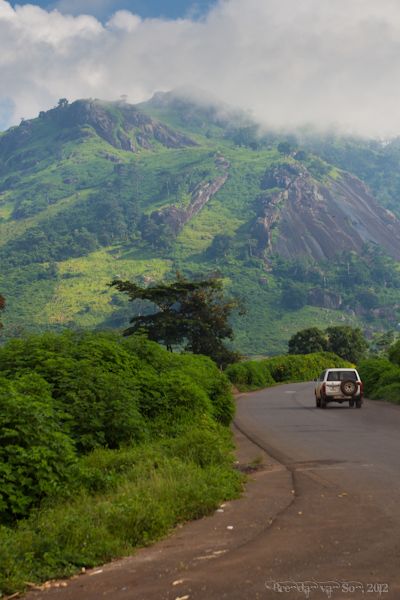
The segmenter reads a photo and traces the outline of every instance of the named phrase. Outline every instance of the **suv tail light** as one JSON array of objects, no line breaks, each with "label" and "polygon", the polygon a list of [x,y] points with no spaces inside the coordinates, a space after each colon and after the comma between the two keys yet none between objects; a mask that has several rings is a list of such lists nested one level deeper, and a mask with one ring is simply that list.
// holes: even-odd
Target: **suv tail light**
[{"label": "suv tail light", "polygon": [[321,387],[321,393],[324,394],[325,394],[326,390],[326,383],[323,383]]},{"label": "suv tail light", "polygon": [[364,395],[363,394],[364,389],[363,382],[359,381],[361,382],[358,382],[358,383],[360,390],[360,395]]}]

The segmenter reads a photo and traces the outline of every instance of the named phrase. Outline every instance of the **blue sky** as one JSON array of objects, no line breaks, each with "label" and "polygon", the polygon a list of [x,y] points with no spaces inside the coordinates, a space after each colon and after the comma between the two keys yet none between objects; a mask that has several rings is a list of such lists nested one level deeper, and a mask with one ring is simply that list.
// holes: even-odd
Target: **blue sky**
[{"label": "blue sky", "polygon": [[[189,15],[194,16],[198,16],[205,13],[210,6],[215,3],[215,0],[39,0],[41,1],[32,0],[29,4],[35,4],[43,8],[48,9],[57,8],[65,13],[74,14],[80,14],[84,13],[93,15],[102,20],[105,20],[118,10],[125,9],[139,15],[144,18],[149,17],[161,17],[173,19]],[[20,1],[11,3],[14,5],[19,4],[21,5],[29,3]]]}]

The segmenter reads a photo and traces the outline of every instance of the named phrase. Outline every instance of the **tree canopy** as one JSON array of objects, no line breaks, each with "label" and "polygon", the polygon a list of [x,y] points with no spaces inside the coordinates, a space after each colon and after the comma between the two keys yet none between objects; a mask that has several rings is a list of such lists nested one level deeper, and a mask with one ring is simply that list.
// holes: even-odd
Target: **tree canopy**
[{"label": "tree canopy", "polygon": [[325,351],[332,352],[344,359],[354,363],[359,362],[365,355],[368,344],[359,328],[353,328],[349,326],[332,326],[323,331],[315,327],[302,330],[293,335],[288,344],[289,348],[289,354],[306,354],[314,352]]},{"label": "tree canopy", "polygon": [[[0,314],[5,308],[5,301],[4,297],[0,294]],[[0,320],[0,330],[3,326],[3,324]]]},{"label": "tree canopy", "polygon": [[288,344],[289,348],[289,354],[308,354],[325,351],[327,350],[328,343],[327,336],[318,327],[312,327],[300,331],[293,335]]},{"label": "tree canopy", "polygon": [[110,285],[127,294],[131,301],[139,300],[147,302],[149,311],[144,314],[139,313],[130,320],[131,326],[123,332],[126,337],[142,329],[146,332],[149,339],[163,344],[170,350],[177,346],[196,354],[203,354],[209,356],[222,367],[238,360],[239,356],[225,346],[224,341],[233,339],[233,331],[228,319],[233,311],[240,308],[240,303],[235,299],[224,299],[222,281],[216,278],[211,278],[198,281],[189,281],[178,273],[175,281],[168,283],[161,282],[149,287],[142,287],[130,281],[114,280]]}]

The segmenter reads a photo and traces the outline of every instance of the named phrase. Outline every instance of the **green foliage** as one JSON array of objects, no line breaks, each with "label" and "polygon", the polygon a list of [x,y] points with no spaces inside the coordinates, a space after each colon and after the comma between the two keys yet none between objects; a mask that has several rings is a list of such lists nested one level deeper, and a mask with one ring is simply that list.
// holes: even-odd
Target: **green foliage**
[{"label": "green foliage", "polygon": [[358,363],[365,355],[368,348],[368,344],[359,328],[354,328],[346,326],[327,327],[326,333],[328,337],[328,344],[327,349],[341,357],[353,363]]},{"label": "green foliage", "polygon": [[365,355],[368,345],[360,329],[342,325],[327,328],[324,332],[317,328],[307,328],[296,333],[289,341],[289,354],[309,354],[310,352],[327,351],[337,355],[344,359],[353,363],[359,362]]},{"label": "green foliage", "polygon": [[11,381],[3,377],[0,378],[0,521],[6,521],[16,517],[26,516],[32,506],[37,505],[46,496],[56,494],[64,484],[68,484],[69,469],[75,458],[74,448],[71,439],[63,431],[50,392],[50,387],[39,375],[29,374]]},{"label": "green foliage", "polygon": [[328,342],[326,335],[319,329],[315,327],[311,327],[300,331],[290,338],[288,345],[289,349],[289,354],[308,354],[318,352],[322,352],[327,350]]},{"label": "green foliage", "polygon": [[333,353],[324,352],[302,355],[284,355],[258,361],[247,361],[234,365],[229,366],[226,373],[233,384],[237,386],[240,391],[263,388],[279,383],[303,381],[308,381],[316,378],[323,369],[330,368],[352,366],[348,362],[342,359]]},{"label": "green foliage", "polygon": [[[6,306],[4,297],[0,294],[0,312],[4,310]],[[3,324],[0,320],[0,330],[3,326]]]},{"label": "green foliage", "polygon": [[228,300],[224,299],[221,279],[212,278],[196,281],[190,281],[178,274],[177,279],[171,283],[161,283],[148,287],[142,287],[130,281],[115,280],[110,284],[128,295],[131,301],[142,300],[154,307],[154,311],[149,314],[134,316],[131,320],[132,326],[123,333],[128,336],[140,330],[145,330],[150,339],[163,343],[171,350],[175,346],[186,344],[185,349],[196,354],[203,354],[211,357],[221,366],[234,362],[238,359],[238,355],[228,350],[224,344],[224,340],[233,338],[233,331],[228,321],[233,310],[238,307],[238,302],[232,299]]},{"label": "green foliage", "polygon": [[[108,334],[81,334],[68,332],[60,335],[48,334],[10,341],[0,349],[0,373],[3,382],[1,395],[3,422],[0,418],[0,438],[4,435],[4,452],[0,456],[0,492],[5,498],[0,505],[0,517],[19,517],[56,490],[58,481],[69,478],[67,466],[72,462],[76,452],[80,455],[88,453],[97,448],[117,449],[124,445],[135,445],[151,438],[178,436],[190,423],[197,424],[200,430],[210,427],[217,422],[229,425],[234,411],[232,396],[227,379],[210,359],[202,356],[171,354],[157,344],[137,335],[125,339]],[[12,436],[13,427],[20,431],[16,437]],[[46,435],[50,439],[46,446]]]},{"label": "green foliage", "polygon": [[275,381],[272,376],[267,361],[246,361],[230,365],[229,365],[225,372],[233,384],[241,390],[247,390],[264,388],[273,385]]},{"label": "green foliage", "polygon": [[400,366],[391,362],[384,358],[372,358],[361,361],[358,367],[361,379],[364,383],[364,392],[367,397],[373,399],[390,401],[388,402],[400,403]]},{"label": "green foliage", "polygon": [[71,497],[43,508],[28,519],[20,522],[15,528],[0,527],[0,594],[8,594],[24,588],[27,581],[39,582],[53,578],[65,577],[79,571],[83,567],[92,567],[120,556],[132,554],[135,548],[149,544],[167,533],[176,525],[189,519],[200,518],[216,508],[222,500],[236,498],[240,491],[242,480],[240,474],[232,469],[231,441],[228,431],[216,426],[202,430],[188,427],[178,438],[114,451],[98,450],[82,459],[71,491]]},{"label": "green foliage", "polygon": [[287,282],[282,291],[281,300],[282,306],[287,309],[292,310],[297,310],[303,308],[307,303],[307,291],[303,285],[292,282]]},{"label": "green foliage", "polygon": [[138,360],[132,356],[111,336],[87,334],[82,335],[67,333],[62,335],[50,334],[31,337],[26,340],[13,340],[0,349],[0,370],[9,375],[15,375],[31,371],[38,373],[50,384],[53,396],[62,415],[65,426],[74,441],[79,452],[87,452],[96,447],[103,446],[115,448],[123,444],[141,440],[145,434],[147,427],[139,411],[137,387],[134,377]]},{"label": "green foliage", "polygon": [[206,256],[211,259],[218,259],[226,256],[230,250],[232,246],[232,236],[225,234],[217,234],[213,239],[211,245],[207,248],[206,252]]},{"label": "green foliage", "polygon": [[397,376],[397,381],[394,382],[387,385],[383,385],[379,390],[376,395],[376,399],[380,399],[396,404],[400,404],[400,372]]},{"label": "green foliage", "polygon": [[400,366],[400,340],[395,343],[389,347],[388,352],[388,357],[390,361],[394,364],[398,366]]}]

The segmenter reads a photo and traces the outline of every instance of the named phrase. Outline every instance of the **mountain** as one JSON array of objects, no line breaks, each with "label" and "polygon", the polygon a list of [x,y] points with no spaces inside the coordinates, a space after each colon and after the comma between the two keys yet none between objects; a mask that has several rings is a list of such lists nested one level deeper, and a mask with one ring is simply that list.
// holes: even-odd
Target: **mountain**
[{"label": "mountain", "polygon": [[284,135],[262,131],[247,114],[203,98],[195,102],[189,94],[158,93],[148,102],[133,106],[123,102],[104,102],[97,100],[60,101],[55,108],[0,134],[0,290],[8,299],[5,335],[12,336],[24,331],[69,327],[125,327],[134,308],[106,285],[116,276],[146,283],[173,276],[177,270],[191,277],[219,273],[224,279],[228,293],[242,297],[248,313],[235,321],[237,349],[250,354],[285,351],[288,338],[301,327],[347,323],[360,325],[369,331],[398,326],[400,303],[400,276],[397,262],[400,257],[400,144],[314,134]]}]

